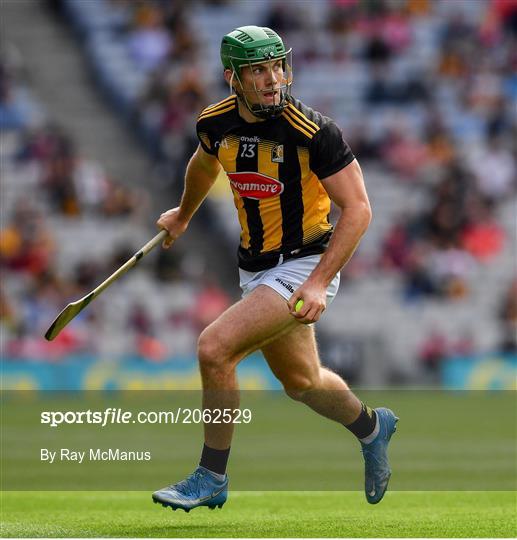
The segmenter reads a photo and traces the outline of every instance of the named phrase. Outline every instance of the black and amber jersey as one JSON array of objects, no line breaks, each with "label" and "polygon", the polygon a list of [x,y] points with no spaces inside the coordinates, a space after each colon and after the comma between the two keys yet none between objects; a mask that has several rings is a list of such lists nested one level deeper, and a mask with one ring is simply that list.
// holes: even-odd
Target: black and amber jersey
[{"label": "black and amber jersey", "polygon": [[320,181],[342,169],[355,159],[340,130],[332,120],[309,108],[294,98],[289,98],[289,104],[278,118],[249,124],[239,116],[236,96],[231,96],[203,110],[198,119],[197,131],[201,146],[207,152],[217,157],[229,179],[241,228],[240,258],[252,260],[266,253],[275,252],[286,254],[317,243],[327,241],[333,227],[329,221],[330,200]]}]

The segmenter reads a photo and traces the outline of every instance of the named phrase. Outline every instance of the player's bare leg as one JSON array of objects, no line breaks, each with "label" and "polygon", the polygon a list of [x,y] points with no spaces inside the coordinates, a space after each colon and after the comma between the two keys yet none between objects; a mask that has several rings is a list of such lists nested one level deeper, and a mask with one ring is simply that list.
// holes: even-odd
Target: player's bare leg
[{"label": "player's bare leg", "polygon": [[[286,301],[268,286],[259,286],[249,295],[231,307],[203,331],[199,339],[198,356],[203,385],[203,408],[208,409],[237,408],[239,404],[238,384],[236,378],[236,366],[244,357],[300,325],[290,314]],[[211,448],[220,449],[230,448],[233,431],[233,423],[217,424],[205,423],[205,444]]]},{"label": "player's bare leg", "polygon": [[293,398],[306,404],[318,413],[344,425],[360,439],[365,463],[365,492],[368,502],[375,505],[383,498],[391,474],[387,454],[387,447],[391,437],[395,431],[398,418],[387,408],[378,408],[373,411],[358,399],[339,376],[321,366],[318,354],[313,328],[299,325],[278,339],[263,346],[262,351],[276,377],[282,382],[287,394]]},{"label": "player's bare leg", "polygon": [[275,375],[282,383],[288,395],[293,398],[304,403],[321,415],[345,425],[350,424],[356,420],[361,412],[362,406],[361,402],[351,391],[343,379],[336,374],[321,366],[316,343],[313,326],[299,324],[280,339],[275,340],[262,347],[262,351],[271,369]]},{"label": "player's bare leg", "polygon": [[[203,408],[208,409],[235,409],[239,406],[238,388],[235,373],[236,365],[248,354],[284,334],[299,324],[291,315],[286,301],[268,286],[259,286],[245,298],[230,308],[213,323],[203,331],[199,339],[198,350],[200,368],[203,385]],[[214,423],[206,422],[204,426],[205,430],[205,443],[199,467],[183,481],[166,487],[153,493],[153,500],[175,510],[179,508],[187,511],[198,506],[222,507],[227,498],[228,478],[225,473],[233,431],[233,423]]]}]

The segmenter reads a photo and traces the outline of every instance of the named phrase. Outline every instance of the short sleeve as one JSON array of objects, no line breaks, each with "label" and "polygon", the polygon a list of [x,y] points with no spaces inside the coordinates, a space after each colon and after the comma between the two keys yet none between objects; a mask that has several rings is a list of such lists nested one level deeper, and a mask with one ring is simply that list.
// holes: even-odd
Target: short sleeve
[{"label": "short sleeve", "polygon": [[215,155],[217,154],[215,146],[212,141],[209,132],[207,128],[206,123],[201,120],[197,122],[196,127],[197,136],[199,140],[200,144],[204,151],[211,155]]},{"label": "short sleeve", "polygon": [[309,149],[310,157],[310,169],[317,175],[320,180],[328,177],[342,169],[352,162],[355,158],[349,146],[344,140],[340,128],[332,121],[323,126],[314,136],[311,141]]}]

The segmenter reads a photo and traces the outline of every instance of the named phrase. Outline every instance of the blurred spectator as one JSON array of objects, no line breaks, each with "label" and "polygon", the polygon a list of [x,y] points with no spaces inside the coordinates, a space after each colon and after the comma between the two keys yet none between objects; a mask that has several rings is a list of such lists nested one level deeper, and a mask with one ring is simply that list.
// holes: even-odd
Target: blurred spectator
[{"label": "blurred spectator", "polygon": [[100,164],[92,160],[82,159],[76,165],[72,174],[72,179],[77,197],[79,206],[86,212],[92,212],[98,210],[102,205],[104,200],[108,198],[108,184],[105,172]]},{"label": "blurred spectator", "polygon": [[149,84],[138,105],[138,115],[147,132],[158,138],[161,151],[165,153],[167,157],[175,162],[183,157],[185,146],[185,136],[184,131],[193,129],[196,117],[199,112],[207,103],[207,96],[203,79],[200,75],[200,67],[195,63],[191,63],[182,67],[171,67],[163,72],[155,74],[150,80]]},{"label": "blurred spectator", "polygon": [[462,246],[473,256],[482,261],[486,261],[497,255],[502,251],[504,244],[504,231],[497,221],[494,216],[494,204],[489,200],[478,199],[473,200],[469,210],[470,218],[462,232],[461,239]]},{"label": "blurred spectator", "polygon": [[417,353],[418,361],[430,378],[433,383],[439,383],[442,362],[448,358],[453,357],[460,357],[467,358],[474,353],[474,344],[472,335],[468,331],[461,334],[453,339],[447,338],[444,333],[434,327],[420,345]]},{"label": "blurred spectator", "polygon": [[517,34],[517,0],[492,0],[490,7],[497,18],[502,24],[503,29],[510,36],[515,37]]},{"label": "blurred spectator", "polygon": [[26,113],[21,106],[15,94],[16,93],[14,83],[9,72],[7,64],[0,58],[0,129],[4,130],[17,129],[27,125],[28,119]]},{"label": "blurred spectator", "polygon": [[430,108],[426,124],[424,127],[424,132],[423,137],[426,143],[426,152],[429,165],[439,172],[446,170],[449,166],[453,166],[453,162],[457,158],[455,145],[450,133],[448,131],[442,116],[438,110],[434,108]]},{"label": "blurred spectator", "polygon": [[51,234],[45,223],[44,216],[26,200],[17,202],[10,224],[0,231],[0,265],[16,271],[38,276],[47,270],[51,264],[55,248],[55,244]]},{"label": "blurred spectator", "polygon": [[502,200],[507,196],[515,192],[517,187],[517,169],[515,163],[515,157],[512,153],[505,145],[502,138],[497,136],[489,137],[486,145],[480,151],[473,155],[469,163],[472,173],[476,179],[477,185],[482,194],[493,199],[498,201]]},{"label": "blurred spectator", "polygon": [[[1,329],[7,329],[11,331],[15,331],[19,323],[19,319],[16,311],[13,306],[12,302],[10,300],[7,296],[3,287],[0,282],[0,330],[2,336],[5,334]],[[2,341],[1,346],[4,347],[3,338],[0,340]]]},{"label": "blurred spectator", "polygon": [[396,95],[397,91],[393,82],[389,80],[388,72],[381,67],[374,67],[372,72],[373,74],[365,90],[364,99],[365,102],[370,105],[377,106],[389,103],[398,100]]},{"label": "blurred spectator", "polygon": [[407,0],[407,11],[410,16],[422,17],[428,15],[431,10],[431,0]]},{"label": "blurred spectator", "polygon": [[425,372],[431,375],[434,382],[438,382],[440,369],[442,361],[448,356],[448,345],[446,337],[439,331],[435,327],[420,345],[418,353],[418,360],[423,367]]},{"label": "blurred spectator", "polygon": [[102,273],[102,270],[99,264],[89,259],[80,262],[75,268],[73,273],[74,279],[74,284],[77,289],[74,293],[78,296],[81,296],[95,288],[97,284],[99,277]]},{"label": "blurred spectator", "polygon": [[354,149],[354,155],[362,162],[367,162],[373,160],[378,160],[380,157],[380,150],[378,141],[368,134],[363,123],[353,124],[347,131],[344,137],[349,141],[350,147]]},{"label": "blurred spectator", "polygon": [[102,165],[94,160],[80,157],[73,140],[60,126],[52,123],[39,128],[27,131],[22,138],[16,158],[23,163],[36,163],[41,179],[41,186],[51,205],[53,210],[71,218],[78,217],[83,214],[96,214],[112,217],[133,215],[147,210],[150,198],[144,192],[126,187],[109,178]]},{"label": "blurred spectator", "polygon": [[476,350],[474,337],[472,333],[471,329],[465,329],[450,345],[450,349],[449,354],[452,356],[469,357],[475,354]]},{"label": "blurred spectator", "polygon": [[102,214],[107,217],[126,217],[138,213],[143,214],[148,209],[149,203],[149,199],[147,194],[140,190],[129,190],[125,187],[111,180],[107,180],[105,197],[101,205]]},{"label": "blurred spectator", "polygon": [[[265,5],[263,23],[278,30],[295,49],[296,69],[311,71],[311,83],[297,91],[317,94],[329,115],[344,121],[345,135],[359,160],[376,169],[378,177],[389,171],[398,179],[408,181],[406,194],[418,195],[418,205],[409,200],[403,216],[395,219],[379,207],[388,224],[372,258],[379,261],[375,271],[399,273],[405,299],[438,300],[443,304],[469,295],[476,264],[488,264],[507,247],[500,209],[516,193],[515,127],[517,0],[493,0],[468,4],[422,0],[386,1],[334,0],[318,3],[317,16],[301,2],[294,8],[274,1]],[[1,326],[8,329],[12,351],[41,358],[87,349],[85,336],[103,321],[95,311],[87,311],[51,345],[36,337],[63,306],[97,284],[100,264],[79,260],[70,277],[54,274],[51,262],[58,252],[46,218],[50,212],[79,223],[81,217],[128,218],[146,214],[150,196],[142,189],[129,189],[108,175],[101,164],[82,156],[73,138],[57,125],[28,128],[16,155],[17,164],[29,164],[39,172],[38,209],[12,210],[0,233],[0,263],[13,279],[27,280],[23,302],[0,295]],[[199,55],[210,33],[193,26],[196,20],[186,2],[109,0],[112,9],[102,29],[133,58],[135,69],[146,73],[147,83],[131,105],[130,115],[158,149],[157,155],[181,171],[192,142],[195,117],[202,107],[228,92],[227,85],[214,83],[222,78],[220,65],[208,66]],[[128,329],[138,337],[131,347],[144,357],[158,361],[171,354],[194,351],[196,335],[230,303],[226,294],[208,280],[192,298],[192,304],[174,312],[160,328],[143,306],[133,305],[120,333],[124,339]],[[11,129],[35,125],[27,111],[19,69],[10,62],[0,61],[0,127]],[[420,358],[433,374],[443,355],[472,351],[472,338],[467,335],[454,339],[432,331],[421,347]],[[191,281],[193,273],[182,262],[181,245],[174,250],[158,252],[154,268],[159,287]],[[515,283],[500,308],[504,350],[515,351]],[[342,276],[371,279],[371,267],[359,252]],[[106,275],[133,254],[133,245],[113,250]],[[209,2],[221,10],[221,20],[238,9],[238,3],[215,1]],[[326,88],[327,72],[342,76],[342,87]]]},{"label": "blurred spectator", "polygon": [[495,140],[499,137],[506,136],[511,136],[512,126],[513,128],[512,117],[512,104],[505,98],[502,97],[494,103],[491,110],[488,112],[487,117],[486,136],[487,140]]},{"label": "blurred spectator", "polygon": [[183,276],[181,269],[181,257],[176,245],[174,250],[160,250],[156,259],[154,270],[154,275],[158,282],[171,282],[181,280]]},{"label": "blurred spectator", "polygon": [[466,97],[469,107],[473,110],[486,114],[496,106],[501,100],[503,92],[502,78],[495,68],[490,64],[490,60],[486,59],[479,65],[475,67],[475,71],[471,72]]},{"label": "blurred spectator", "polygon": [[134,28],[130,33],[128,39],[128,51],[140,70],[151,71],[157,69],[171,53],[172,47],[171,37],[164,26],[161,12],[158,7],[150,3],[141,3],[137,8],[134,21]]},{"label": "blurred spectator", "polygon": [[30,161],[34,161],[44,163],[57,156],[71,156],[74,152],[74,145],[72,140],[62,129],[59,125],[52,123],[48,123],[41,127],[26,131],[22,136],[17,157],[21,162]]},{"label": "blurred spectator", "polygon": [[169,85],[163,115],[161,122],[161,129],[162,133],[166,134],[172,131],[180,131],[186,123],[188,121],[192,120],[192,116],[198,114],[206,99],[205,92],[200,79],[198,71],[195,66],[190,66],[182,69],[178,75],[178,82]]},{"label": "blurred spectator", "polygon": [[357,17],[357,10],[359,3],[355,0],[351,0],[347,1],[334,1],[330,2],[330,7],[327,14],[326,26],[334,38],[336,38],[350,31],[353,24]]},{"label": "blurred spectator", "polygon": [[462,12],[458,10],[452,16],[443,26],[441,38],[441,58],[439,66],[439,71],[441,75],[453,78],[459,78],[463,76],[467,73],[469,64],[469,56],[474,50],[476,45],[474,30],[470,24],[466,21]]},{"label": "blurred spectator", "polygon": [[388,6],[388,11],[385,18],[382,23],[381,30],[381,34],[390,50],[397,54],[401,53],[411,44],[412,36],[412,26],[405,6],[401,4],[397,5]]},{"label": "blurred spectator", "polygon": [[365,48],[364,55],[365,59],[369,62],[373,64],[384,64],[390,59],[391,55],[391,48],[382,37],[378,36],[373,36],[368,42]]},{"label": "blurred spectator", "polygon": [[55,210],[71,217],[80,215],[80,206],[76,191],[75,185],[73,181],[74,163],[73,155],[63,154],[54,156],[46,163],[43,179],[43,185],[49,194],[51,203]]},{"label": "blurred spectator", "polygon": [[147,309],[142,304],[137,303],[130,308],[128,316],[128,328],[131,336],[134,336],[135,343],[134,348],[135,352],[143,358],[155,362],[160,362],[166,359],[168,352],[165,346],[156,336],[156,332],[153,321]]},{"label": "blurred spectator", "polygon": [[21,308],[22,322],[16,329],[13,337],[7,342],[5,352],[8,356],[25,359],[44,361],[58,361],[65,356],[75,353],[94,349],[96,342],[92,340],[91,325],[89,321],[90,315],[81,314],[69,325],[63,331],[54,341],[48,342],[42,337],[49,324],[63,306],[63,302],[69,291],[66,283],[58,279],[54,272],[41,273],[33,282],[32,286],[21,300]]},{"label": "blurred spectator", "polygon": [[440,244],[447,243],[458,244],[460,230],[463,225],[463,216],[461,212],[458,212],[458,205],[451,200],[439,200],[428,217],[427,226],[432,239],[435,244]]},{"label": "blurred spectator", "polygon": [[141,304],[134,304],[129,311],[128,318],[128,325],[130,330],[138,334],[148,335],[152,335],[154,332],[153,328],[153,324],[149,314],[146,308]]},{"label": "blurred spectator", "polygon": [[413,180],[417,178],[428,158],[427,150],[424,144],[420,141],[411,136],[403,126],[399,126],[392,129],[384,139],[384,143],[381,149],[381,155],[386,164],[398,175],[405,179]]},{"label": "blurred spectator", "polygon": [[232,302],[229,296],[218,286],[213,278],[206,276],[195,299],[192,311],[192,318],[195,327],[199,333],[210,324],[230,306]]},{"label": "blurred spectator", "polygon": [[67,285],[64,281],[59,279],[53,270],[38,275],[33,281],[31,288],[23,300],[22,305],[24,316],[24,331],[37,333],[38,335],[42,336],[49,320],[53,320],[59,310],[62,299],[68,295]]},{"label": "blurred spectator", "polygon": [[174,351],[168,351],[167,347],[157,338],[151,335],[143,334],[136,334],[135,341],[136,339],[135,352],[144,359],[153,362],[164,362],[170,354],[174,354]]},{"label": "blurred spectator", "polygon": [[432,276],[428,267],[427,260],[430,248],[427,244],[421,242],[413,245],[407,260],[404,276],[404,295],[407,300],[418,300],[426,297],[430,297],[439,295],[440,291]]},{"label": "blurred spectator", "polygon": [[381,250],[380,259],[380,267],[384,270],[388,271],[393,270],[404,271],[409,267],[410,249],[410,241],[407,229],[406,219],[401,218],[394,223],[384,239]]},{"label": "blurred spectator", "polygon": [[302,26],[300,22],[297,10],[293,10],[290,6],[282,2],[277,2],[270,7],[266,15],[262,24],[264,26],[272,29],[281,35],[287,35],[291,32],[297,30]]},{"label": "blurred spectator", "polygon": [[471,256],[465,251],[457,247],[452,241],[448,243],[444,243],[442,248],[436,249],[430,253],[427,263],[432,280],[436,284],[439,294],[451,300],[460,299],[466,296],[469,291],[468,281],[473,271],[475,264]]},{"label": "blurred spectator", "polygon": [[509,353],[517,354],[517,277],[512,282],[501,300],[498,314],[500,322],[501,332],[501,338],[500,347],[501,351]]}]

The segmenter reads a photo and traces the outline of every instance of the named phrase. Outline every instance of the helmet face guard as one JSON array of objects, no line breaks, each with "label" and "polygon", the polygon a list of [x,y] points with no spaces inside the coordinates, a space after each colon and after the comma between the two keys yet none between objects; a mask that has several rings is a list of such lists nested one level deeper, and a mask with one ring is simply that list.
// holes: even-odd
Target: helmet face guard
[{"label": "helmet face guard", "polygon": [[[287,97],[291,95],[292,75],[292,49],[286,50],[280,36],[270,29],[253,26],[245,26],[237,29],[223,37],[221,48],[221,57],[224,68],[232,71],[230,86],[252,114],[261,119],[275,118],[280,115],[287,105]],[[253,67],[259,64],[270,70],[271,81],[275,81],[274,66],[281,59],[283,75],[276,85],[265,89],[258,89],[256,83],[253,72]],[[249,68],[253,79],[253,89],[244,89],[242,71],[245,67]],[[262,95],[271,92],[276,92],[271,105],[267,105],[263,103]],[[237,80],[241,90],[233,87],[234,76]],[[278,94],[278,104],[276,102]]]},{"label": "helmet face guard", "polygon": [[[240,85],[240,91],[235,89],[236,94],[243,102],[252,114],[262,119],[267,119],[274,118],[280,115],[288,104],[287,97],[291,95],[292,77],[292,69],[291,64],[292,51],[290,48],[283,57],[271,57],[270,59],[252,63],[251,61],[246,64],[240,62],[238,66],[233,66],[230,84],[232,91],[234,90],[232,83],[234,76]],[[282,68],[283,74],[280,82],[280,86],[275,86],[273,81],[271,87],[260,90],[257,87],[255,78],[253,75],[253,68],[258,64],[260,64],[270,71],[272,82],[273,80],[274,66],[278,60],[282,60]],[[253,89],[245,91],[242,76],[242,67],[249,67],[251,73],[253,78]],[[273,104],[269,105],[262,104],[262,95],[274,91],[279,93],[275,95]],[[252,94],[256,99],[250,101],[249,94]]]}]

